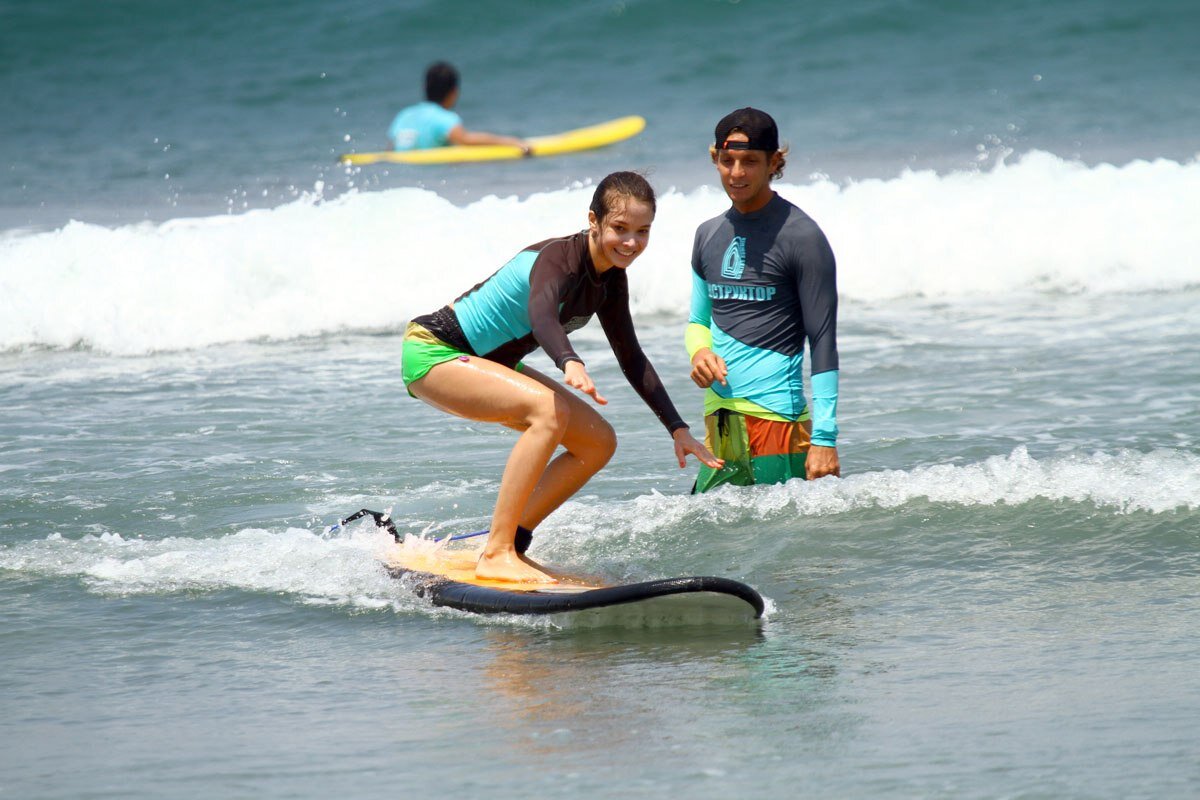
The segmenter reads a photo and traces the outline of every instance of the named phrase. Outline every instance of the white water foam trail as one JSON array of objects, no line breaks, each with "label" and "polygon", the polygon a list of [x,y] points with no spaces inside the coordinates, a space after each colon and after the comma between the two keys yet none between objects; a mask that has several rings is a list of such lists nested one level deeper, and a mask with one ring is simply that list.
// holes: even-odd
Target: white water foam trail
[{"label": "white water foam trail", "polygon": [[[592,188],[583,186],[519,199],[490,197],[459,209],[428,190],[406,189],[347,195],[327,203],[310,197],[281,207],[234,216],[176,220],[111,229],[74,222],[57,231],[0,237],[0,349],[83,346],[120,355],[186,349],[224,342],[291,338],[345,330],[397,329],[408,317],[433,310],[479,282],[526,244],[583,228]],[[819,177],[804,185],[780,183],[779,192],[813,215],[830,238],[839,261],[839,289],[844,298],[873,301],[905,296],[1001,295],[1029,290],[1107,292],[1168,290],[1200,285],[1200,230],[1187,197],[1200,197],[1200,163],[1163,160],[1091,167],[1036,152],[983,173],[906,172],[895,178],[838,185]],[[651,246],[630,272],[634,312],[684,314],[688,307],[690,253],[695,226],[728,206],[719,188],[703,188],[688,194],[662,191]]]},{"label": "white water foam trail", "polygon": [[345,536],[326,538],[309,531],[291,528],[282,532],[248,529],[217,538],[198,539],[175,537],[157,540],[110,532],[73,539],[54,531],[41,541],[26,543],[0,551],[0,569],[44,575],[81,578],[94,591],[104,594],[148,594],[235,589],[294,595],[303,603],[318,605],[343,605],[370,609],[392,607],[407,597],[379,567],[379,558],[392,539],[385,532],[359,526]]},{"label": "white water foam trail", "polygon": [[596,526],[597,510],[587,501],[571,501],[547,521],[556,529],[582,537],[593,535],[599,526],[612,536],[653,537],[663,530],[685,530],[702,521],[726,526],[777,519],[836,515],[874,508],[895,509],[917,500],[964,507],[1017,506],[1039,500],[1062,501],[1090,504],[1115,514],[1153,513],[1200,510],[1200,455],[1176,450],[1157,450],[1146,454],[1128,451],[1034,459],[1022,445],[1006,456],[994,456],[977,463],[962,465],[940,464],[904,470],[886,470],[812,482],[792,481],[778,486],[728,487],[697,497],[650,494],[622,503],[605,503],[604,525]]},{"label": "white water foam trail", "polygon": [[[847,514],[875,508],[894,509],[919,500],[962,507],[1017,506],[1041,499],[1088,504],[1114,515],[1200,511],[1200,455],[1175,450],[1063,456],[1037,460],[1021,446],[1009,454],[966,465],[943,464],[876,472],[814,482],[793,481],[783,485],[724,489],[698,497],[651,494],[620,502],[605,501],[599,510],[595,497],[570,501],[543,524],[545,553],[552,562],[621,570],[633,559],[659,564],[699,527],[735,528],[756,522]],[[52,530],[44,539],[0,548],[0,571],[79,579],[99,594],[114,595],[238,590],[294,596],[299,603],[373,610],[428,611],[428,605],[380,569],[380,561],[393,543],[391,536],[366,521],[333,537],[295,528],[278,531],[251,529],[213,538],[173,537],[159,540],[112,532],[71,537]],[[619,541],[619,554],[609,551]]]}]

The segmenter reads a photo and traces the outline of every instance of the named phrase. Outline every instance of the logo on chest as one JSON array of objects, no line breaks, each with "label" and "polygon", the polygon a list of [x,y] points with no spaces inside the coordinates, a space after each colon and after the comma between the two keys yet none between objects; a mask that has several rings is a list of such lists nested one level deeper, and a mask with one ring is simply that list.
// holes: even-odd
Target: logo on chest
[{"label": "logo on chest", "polygon": [[735,236],[730,243],[724,255],[721,267],[721,277],[726,279],[741,280],[745,267],[746,241],[745,237]]}]

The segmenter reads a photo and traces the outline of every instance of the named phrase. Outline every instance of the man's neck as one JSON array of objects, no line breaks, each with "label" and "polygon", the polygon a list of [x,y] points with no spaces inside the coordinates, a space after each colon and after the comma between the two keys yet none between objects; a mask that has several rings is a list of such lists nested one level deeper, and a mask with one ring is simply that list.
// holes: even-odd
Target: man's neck
[{"label": "man's neck", "polygon": [[765,208],[775,196],[774,190],[768,190],[765,194],[757,197],[746,203],[741,205],[734,203],[733,208],[741,214],[749,214]]}]

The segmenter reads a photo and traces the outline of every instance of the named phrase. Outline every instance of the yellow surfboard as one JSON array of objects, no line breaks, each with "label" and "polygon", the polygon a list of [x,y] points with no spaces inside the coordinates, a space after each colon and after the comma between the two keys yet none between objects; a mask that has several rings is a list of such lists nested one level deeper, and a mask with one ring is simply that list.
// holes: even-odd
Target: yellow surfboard
[{"label": "yellow surfboard", "polygon": [[[343,163],[360,166],[378,163],[439,164],[521,159],[525,156],[519,147],[503,145],[482,145],[478,146],[453,146],[415,150],[342,154],[338,159]],[[527,138],[532,150],[530,156],[537,157],[561,155],[603,147],[635,136],[645,128],[646,120],[639,116],[627,116],[618,119],[557,134]]]},{"label": "yellow surfboard", "polygon": [[407,539],[388,551],[385,562],[389,568],[400,571],[408,571],[440,576],[459,583],[518,592],[546,590],[560,592],[578,592],[603,586],[602,581],[562,577],[557,584],[517,583],[506,581],[476,578],[475,565],[481,553],[482,548],[442,548],[431,545],[422,540]]}]

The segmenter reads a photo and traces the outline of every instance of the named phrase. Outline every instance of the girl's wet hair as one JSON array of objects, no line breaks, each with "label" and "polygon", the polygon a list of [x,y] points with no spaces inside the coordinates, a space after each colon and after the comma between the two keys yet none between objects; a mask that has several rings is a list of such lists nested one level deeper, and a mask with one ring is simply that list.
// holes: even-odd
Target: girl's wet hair
[{"label": "girl's wet hair", "polygon": [[613,210],[617,200],[623,198],[633,198],[649,205],[653,216],[656,212],[656,200],[654,190],[646,179],[640,174],[630,171],[620,171],[609,174],[597,186],[591,202],[590,209],[595,215],[598,221],[602,220]]}]

